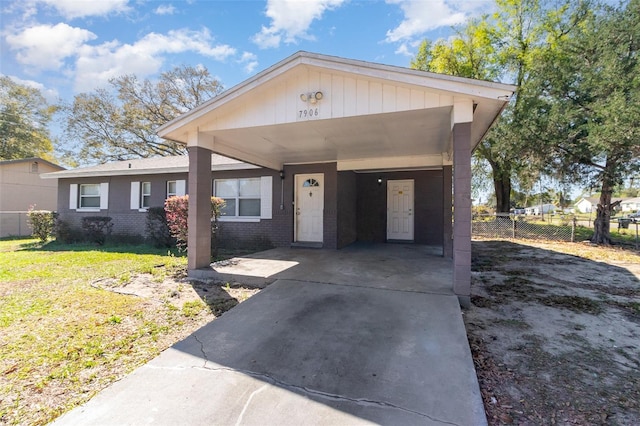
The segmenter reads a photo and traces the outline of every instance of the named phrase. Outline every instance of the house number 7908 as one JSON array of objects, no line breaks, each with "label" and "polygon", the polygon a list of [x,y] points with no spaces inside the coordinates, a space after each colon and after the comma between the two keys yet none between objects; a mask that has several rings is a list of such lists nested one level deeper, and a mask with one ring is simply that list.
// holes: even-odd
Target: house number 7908
[{"label": "house number 7908", "polygon": [[307,118],[316,117],[320,114],[318,108],[311,108],[309,109],[299,110],[299,118]]}]

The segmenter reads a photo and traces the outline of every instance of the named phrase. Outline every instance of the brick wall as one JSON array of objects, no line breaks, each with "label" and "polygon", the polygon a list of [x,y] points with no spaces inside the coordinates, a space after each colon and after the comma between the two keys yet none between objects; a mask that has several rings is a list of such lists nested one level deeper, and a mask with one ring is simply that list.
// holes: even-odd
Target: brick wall
[{"label": "brick wall", "polygon": [[[378,242],[386,242],[387,202],[387,180],[393,180],[414,179],[414,241],[419,244],[438,245],[443,245],[444,224],[443,213],[443,170],[434,170],[432,171],[417,171],[357,174],[357,237],[359,241]],[[378,183],[378,178],[382,179],[382,184]]]}]

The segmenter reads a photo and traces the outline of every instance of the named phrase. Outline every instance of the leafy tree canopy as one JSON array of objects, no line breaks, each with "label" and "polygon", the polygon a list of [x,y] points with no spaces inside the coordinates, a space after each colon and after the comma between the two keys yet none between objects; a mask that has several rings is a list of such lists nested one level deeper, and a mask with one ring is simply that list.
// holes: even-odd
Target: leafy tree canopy
[{"label": "leafy tree canopy", "polygon": [[611,203],[611,196],[615,187],[640,170],[640,0],[631,0],[616,7],[604,5],[583,22],[571,36],[558,39],[556,53],[546,56],[536,64],[533,83],[527,98],[528,123],[524,128],[532,133],[527,137],[538,139],[547,169],[551,172],[561,173],[577,182],[602,186],[593,242],[609,244],[609,218],[616,203]]},{"label": "leafy tree canopy", "polygon": [[0,76],[0,160],[7,160],[34,157],[39,157],[52,160],[53,145],[49,134],[48,125],[57,107],[49,105],[38,89],[22,85],[15,82],[7,76]]},{"label": "leafy tree canopy", "polygon": [[183,145],[159,138],[155,133],[158,127],[208,100],[222,91],[222,87],[218,81],[212,77],[207,69],[203,67],[180,66],[161,74],[157,81],[146,80],[141,81],[131,74],[110,80],[111,90],[101,89],[91,93],[84,93],[76,96],[72,105],[66,106],[66,136],[75,143],[73,149],[83,162],[95,162],[99,163],[157,156],[183,155],[186,151]]},{"label": "leafy tree canopy", "polygon": [[[508,212],[511,207],[512,178],[526,169],[534,169],[536,156],[528,156],[524,146],[527,142],[520,131],[527,113],[521,106],[520,100],[523,88],[531,78],[533,67],[545,51],[552,51],[558,37],[569,32],[575,23],[580,20],[586,8],[583,2],[531,0],[496,0],[497,12],[468,22],[465,26],[458,28],[455,36],[447,40],[423,41],[418,53],[411,63],[413,68],[471,78],[490,80],[502,80],[516,85],[515,96],[504,112],[502,117],[486,136],[476,151],[476,155],[490,165],[494,186],[497,212]],[[530,183],[531,179],[519,179],[523,183]]]}]

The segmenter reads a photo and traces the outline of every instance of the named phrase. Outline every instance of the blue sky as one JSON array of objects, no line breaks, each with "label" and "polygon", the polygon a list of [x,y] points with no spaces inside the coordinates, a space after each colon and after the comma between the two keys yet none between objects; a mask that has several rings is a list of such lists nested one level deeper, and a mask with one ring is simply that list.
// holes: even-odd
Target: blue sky
[{"label": "blue sky", "polygon": [[468,17],[491,11],[492,0],[274,0],[260,1],[176,0],[172,1],[126,0],[1,0],[0,5],[0,72],[21,83],[39,88],[50,101],[62,100],[71,101],[74,95],[104,87],[110,78],[130,74],[153,79],[158,73],[182,64],[205,65],[226,89],[300,50],[407,67],[423,38],[437,39],[451,34],[451,26],[463,22]]}]

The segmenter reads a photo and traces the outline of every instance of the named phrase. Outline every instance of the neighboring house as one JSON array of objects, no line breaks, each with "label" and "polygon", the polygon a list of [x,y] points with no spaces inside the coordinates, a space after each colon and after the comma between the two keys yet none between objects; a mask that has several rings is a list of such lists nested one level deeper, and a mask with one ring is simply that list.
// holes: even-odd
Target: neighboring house
[{"label": "neighboring house", "polygon": [[596,197],[583,197],[575,203],[575,208],[578,212],[583,213],[589,213],[597,211],[597,205],[600,199]]},{"label": "neighboring house", "polygon": [[[239,221],[234,224],[248,234],[260,231],[268,232],[274,245],[294,245],[338,249],[356,241],[389,242],[414,242],[442,247],[443,255],[453,258],[453,289],[463,306],[469,306],[471,267],[471,154],[513,95],[514,86],[304,52],[298,52],[161,127],[158,136],[186,144],[190,156],[189,181],[191,225],[189,229],[188,268],[193,275],[210,266],[209,197],[212,192],[210,159],[213,152],[258,165],[269,171],[274,180],[271,218],[252,218],[247,224]],[[237,194],[234,185],[213,186],[215,195]],[[246,206],[254,215],[258,212],[255,200]],[[243,196],[234,201],[241,206]]]},{"label": "neighboring house", "polygon": [[541,209],[543,214],[554,213],[556,210],[556,206],[553,204],[542,204],[542,206],[539,205],[535,206],[527,207],[524,209],[526,215],[540,215]]},{"label": "neighboring house", "polygon": [[[58,208],[59,218],[79,230],[83,216],[107,216],[112,218],[113,234],[145,237],[146,211],[151,207],[163,206],[168,197],[188,194],[188,176],[189,156],[172,156],[116,162],[47,174],[42,178],[58,180]],[[210,185],[227,202],[221,221],[231,223],[223,227],[229,238],[242,238],[242,235],[235,235],[233,223],[238,222],[248,227],[257,227],[264,218],[271,218],[272,213],[271,202],[274,186],[281,179],[277,173],[219,155],[213,154],[211,158]]]},{"label": "neighboring house", "polygon": [[[574,204],[575,208],[578,212],[583,213],[589,213],[597,211],[597,206],[600,200],[600,197],[583,197]],[[613,198],[612,196],[611,202],[621,201],[624,202],[624,198]],[[618,210],[622,207],[618,207],[614,210]]]},{"label": "neighboring house", "polygon": [[27,158],[12,160],[0,161],[0,237],[31,235],[31,230],[26,221],[26,211],[32,206],[39,210],[55,210],[57,201],[57,182],[50,180],[41,180],[41,174],[55,171],[64,170],[64,168],[41,158]]},{"label": "neighboring house", "polygon": [[620,205],[622,212],[636,212],[640,211],[640,197],[636,197],[634,198],[630,198],[623,201],[622,201]]}]

